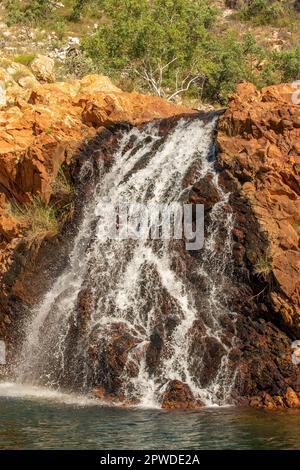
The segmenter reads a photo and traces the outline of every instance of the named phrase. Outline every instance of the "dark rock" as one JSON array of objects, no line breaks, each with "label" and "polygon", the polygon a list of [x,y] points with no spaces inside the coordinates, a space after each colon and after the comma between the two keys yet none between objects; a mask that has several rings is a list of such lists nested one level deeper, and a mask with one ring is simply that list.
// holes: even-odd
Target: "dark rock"
[{"label": "dark rock", "polygon": [[163,393],[161,407],[169,409],[195,409],[200,408],[204,405],[200,401],[195,399],[194,395],[193,395],[189,386],[185,383],[183,383],[177,380],[173,380],[168,383],[165,393]]}]

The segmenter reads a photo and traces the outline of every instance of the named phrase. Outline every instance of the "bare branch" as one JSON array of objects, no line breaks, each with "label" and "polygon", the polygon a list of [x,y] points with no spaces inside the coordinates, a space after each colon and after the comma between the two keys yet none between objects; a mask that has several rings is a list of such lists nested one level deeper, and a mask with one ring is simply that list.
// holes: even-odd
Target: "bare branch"
[{"label": "bare branch", "polygon": [[182,88],[178,90],[168,97],[167,100],[170,101],[174,99],[175,97],[184,92],[188,91],[191,85],[196,82],[201,78],[203,78],[201,74],[199,74],[191,78],[190,79],[187,84],[188,85],[184,86],[187,80],[187,76],[182,82]]},{"label": "bare branch", "polygon": [[173,59],[164,65],[160,62],[157,68],[153,72],[152,66],[144,61],[142,69],[134,69],[135,73],[148,83],[148,84],[154,91],[158,96],[166,98],[169,101],[173,100],[175,97],[184,92],[189,90],[190,86],[194,83],[199,82],[200,79],[202,79],[202,89],[204,84],[205,79],[202,74],[192,75],[190,71],[182,80],[179,86],[179,69],[175,70],[175,87],[176,91],[169,96],[167,92],[163,88],[164,71],[170,67],[177,59],[175,56]]}]

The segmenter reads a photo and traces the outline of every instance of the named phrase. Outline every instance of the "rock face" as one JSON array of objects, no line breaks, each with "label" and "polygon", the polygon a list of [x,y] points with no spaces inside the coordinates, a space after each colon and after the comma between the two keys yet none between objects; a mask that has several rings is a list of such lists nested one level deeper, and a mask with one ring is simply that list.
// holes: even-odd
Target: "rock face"
[{"label": "rock face", "polygon": [[[25,237],[26,228],[12,217],[8,209],[8,204],[13,202],[19,204],[30,203],[35,196],[45,203],[58,203],[54,198],[55,182],[61,167],[66,167],[91,139],[98,141],[96,137],[119,123],[140,124],[156,118],[168,117],[191,111],[187,108],[171,104],[159,98],[132,93],[124,93],[112,84],[107,77],[93,75],[68,83],[49,83],[41,84],[34,82],[30,88],[23,88],[15,82],[6,88],[5,101],[2,95],[2,104],[0,114],[0,283],[1,287],[0,302],[1,309],[0,320],[0,335],[4,338],[8,337],[7,326],[11,324],[8,312],[10,299],[14,302],[16,294],[21,302],[26,296],[26,303],[33,304],[37,299],[38,293],[42,290],[41,285],[28,282],[24,290],[24,278],[16,280],[26,269],[33,273],[35,262],[41,270],[40,258],[44,256],[38,249],[25,256],[26,249],[22,246],[22,241]],[[11,79],[7,72],[3,72],[9,83]],[[25,270],[26,259],[29,263]],[[47,262],[42,269],[46,270]]]},{"label": "rock face", "polygon": [[236,274],[239,280],[238,290],[245,289],[244,300],[240,306],[233,300],[236,311],[240,312],[237,328],[240,345],[239,371],[237,375],[236,389],[239,396],[254,397],[249,399],[251,406],[271,408],[297,406],[300,388],[300,367],[292,363],[292,341],[300,336],[300,283],[299,221],[300,207],[300,146],[300,106],[293,102],[293,89],[286,85],[270,87],[259,92],[251,84],[243,84],[238,87],[238,93],[232,97],[228,109],[220,120],[217,140],[219,149],[218,164],[225,189],[231,190],[230,203],[235,216],[234,243],[233,250]]},{"label": "rock face", "polygon": [[260,230],[266,237],[266,247],[261,253],[256,245],[246,247],[245,260],[252,265],[255,273],[263,280],[267,281],[268,290],[265,294],[268,298],[278,322],[296,336],[300,335],[300,224],[300,106],[292,102],[293,89],[285,85],[266,88],[260,93],[252,85],[240,85],[236,96],[232,97],[229,109],[225,113],[219,125],[218,142],[220,151],[219,160],[221,166],[230,172],[240,192],[241,197],[246,200],[259,225]]}]

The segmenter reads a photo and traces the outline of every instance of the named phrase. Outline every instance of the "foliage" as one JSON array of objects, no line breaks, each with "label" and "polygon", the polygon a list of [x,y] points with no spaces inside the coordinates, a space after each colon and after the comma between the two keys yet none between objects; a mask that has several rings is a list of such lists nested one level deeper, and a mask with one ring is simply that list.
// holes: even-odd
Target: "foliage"
[{"label": "foliage", "polygon": [[262,61],[265,55],[263,49],[257,45],[254,37],[249,33],[240,41],[235,32],[228,32],[210,40],[205,46],[206,52],[206,68],[201,67],[206,77],[203,93],[204,97],[212,101],[218,101],[225,104],[228,94],[234,90],[236,83],[247,80],[256,83],[259,81],[256,73],[257,67]]},{"label": "foliage", "polygon": [[99,68],[95,62],[82,51],[80,49],[76,49],[68,54],[58,69],[58,76],[64,79],[66,78],[79,79],[86,75],[96,73],[100,73]]},{"label": "foliage", "polygon": [[90,0],[75,0],[74,7],[73,5],[72,13],[70,17],[71,20],[75,21],[79,21],[80,18],[84,10],[88,3],[92,3],[88,1]]},{"label": "foliage", "polygon": [[281,81],[289,82],[295,80],[296,78],[300,78],[300,46],[298,46],[293,49],[284,51],[274,51],[271,55],[271,64],[273,64],[273,70],[279,70],[281,75]]},{"label": "foliage", "polygon": [[257,276],[265,281],[267,281],[272,271],[272,261],[271,257],[267,254],[266,255],[259,257],[254,267],[254,272]]},{"label": "foliage", "polygon": [[98,28],[97,34],[86,40],[84,44],[85,48],[94,59],[104,61],[109,61],[113,69],[121,71],[127,66],[129,61],[142,61],[155,67],[159,58],[162,63],[168,63],[176,56],[178,68],[178,63],[190,62],[193,55],[193,48],[205,33],[207,28],[215,21],[216,10],[208,6],[207,1],[173,0],[153,0],[150,5],[147,0],[103,0],[99,4],[106,19]]},{"label": "foliage", "polygon": [[35,58],[35,54],[23,54],[19,55],[14,58],[14,62],[16,62],[26,66],[29,66],[31,63]]},{"label": "foliage", "polygon": [[64,37],[66,33],[66,22],[62,20],[57,20],[59,21],[56,21],[53,29],[54,29],[56,33],[59,40],[61,41]]},{"label": "foliage", "polygon": [[[300,76],[299,65],[299,47],[289,51],[279,52],[269,52],[259,46],[253,35],[246,33],[243,37],[237,32],[226,29],[217,31],[217,10],[206,0],[137,0],[97,0],[102,20],[95,34],[85,38],[82,42],[83,49],[99,68],[116,80],[134,83],[137,88],[143,91],[150,91],[169,99],[175,98],[180,92],[212,102],[225,104],[229,93],[235,89],[235,85],[241,81],[251,81],[259,87],[280,81],[295,80]],[[257,18],[261,15],[267,23],[279,15],[280,10],[276,2],[271,4],[263,0],[253,0],[249,5],[249,12]],[[243,10],[244,19],[249,18]]]},{"label": "foliage", "polygon": [[[67,21],[82,21],[77,25],[72,24],[72,28],[80,29],[81,41],[81,50],[71,51],[58,69],[59,78],[80,78],[89,73],[103,73],[108,75],[123,88],[145,92],[151,92],[170,100],[176,100],[180,94],[187,99],[191,98],[214,103],[226,104],[228,94],[234,90],[237,83],[243,81],[251,81],[259,87],[285,81],[292,81],[300,78],[300,46],[288,50],[270,51],[257,43],[253,35],[232,29],[233,23],[218,23],[218,9],[208,0],[65,0],[63,12],[55,13],[56,3],[52,0],[6,0],[8,15],[11,22],[34,23],[40,22],[56,31],[58,37],[61,41],[69,27]],[[251,0],[246,8],[237,14],[240,19],[258,24],[276,23],[278,25],[292,17],[290,12],[279,1]],[[95,18],[98,26],[91,34],[91,18]],[[25,64],[30,58],[20,56],[20,62]]]},{"label": "foliage", "polygon": [[[85,38],[82,45],[87,54],[107,73],[115,78],[121,77],[136,81],[142,89],[150,89],[165,97],[172,95],[179,89],[186,88],[186,84],[193,81],[188,92],[194,94],[202,94],[206,97],[215,96],[215,100],[222,99],[228,90],[233,89],[236,79],[246,74],[239,72],[239,66],[243,57],[243,47],[236,43],[236,48],[232,51],[231,44],[232,38],[225,38],[225,42],[229,43],[228,54],[222,45],[224,37],[217,38],[212,31],[216,23],[217,10],[205,0],[154,0],[150,3],[146,0],[104,0],[98,4],[102,9],[105,20],[99,26],[95,35]],[[220,84],[223,88],[216,93],[216,89]],[[221,70],[224,63],[226,70]]]},{"label": "foliage", "polygon": [[251,0],[246,7],[242,9],[238,16],[243,20],[250,21],[255,24],[260,25],[274,24],[280,19],[284,12],[282,4],[278,1],[271,2],[267,0]]},{"label": "foliage", "polygon": [[52,0],[33,0],[29,1],[27,0],[23,1],[19,0],[6,0],[5,5],[7,13],[6,20],[8,25],[19,24],[17,23],[32,24],[37,24],[39,21],[49,19],[51,16],[54,8],[54,4]]},{"label": "foliage", "polygon": [[21,205],[17,203],[11,204],[10,208],[10,212],[14,219],[25,225],[27,227],[26,232],[26,236],[29,242],[39,241],[47,236],[48,237],[55,236],[58,232],[59,227],[55,208],[49,205],[46,205],[39,197],[35,197],[31,204],[27,204]]},{"label": "foliage", "polygon": [[244,80],[256,80],[255,67],[263,58],[263,50],[257,45],[253,36],[247,34],[242,41],[235,32],[216,33],[215,29],[218,11],[205,0],[154,0],[150,3],[146,0],[104,0],[98,3],[102,9],[105,20],[100,25],[95,35],[83,39],[83,47],[87,54],[107,73],[116,79],[126,77],[130,82],[134,79],[140,88],[153,91],[164,97],[174,97],[180,90],[194,96],[198,94],[203,99],[225,103],[228,93],[234,90],[236,82]]}]

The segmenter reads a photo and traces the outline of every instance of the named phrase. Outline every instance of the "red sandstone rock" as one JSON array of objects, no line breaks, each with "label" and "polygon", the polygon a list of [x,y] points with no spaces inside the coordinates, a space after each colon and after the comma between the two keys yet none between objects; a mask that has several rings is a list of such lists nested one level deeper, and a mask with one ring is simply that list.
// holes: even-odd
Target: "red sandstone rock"
[{"label": "red sandstone rock", "polygon": [[[237,94],[231,97],[229,108],[220,120],[218,134],[219,158],[221,167],[228,170],[238,180],[240,187],[240,197],[246,198],[262,232],[268,237],[269,250],[266,255],[271,265],[271,274],[275,280],[269,287],[269,297],[273,308],[281,318],[284,324],[294,331],[300,333],[300,205],[300,105],[293,104],[292,99],[293,89],[288,85],[271,86],[259,92],[252,84],[242,84],[238,86]],[[246,255],[253,266],[258,262],[259,252],[247,251]]]}]

